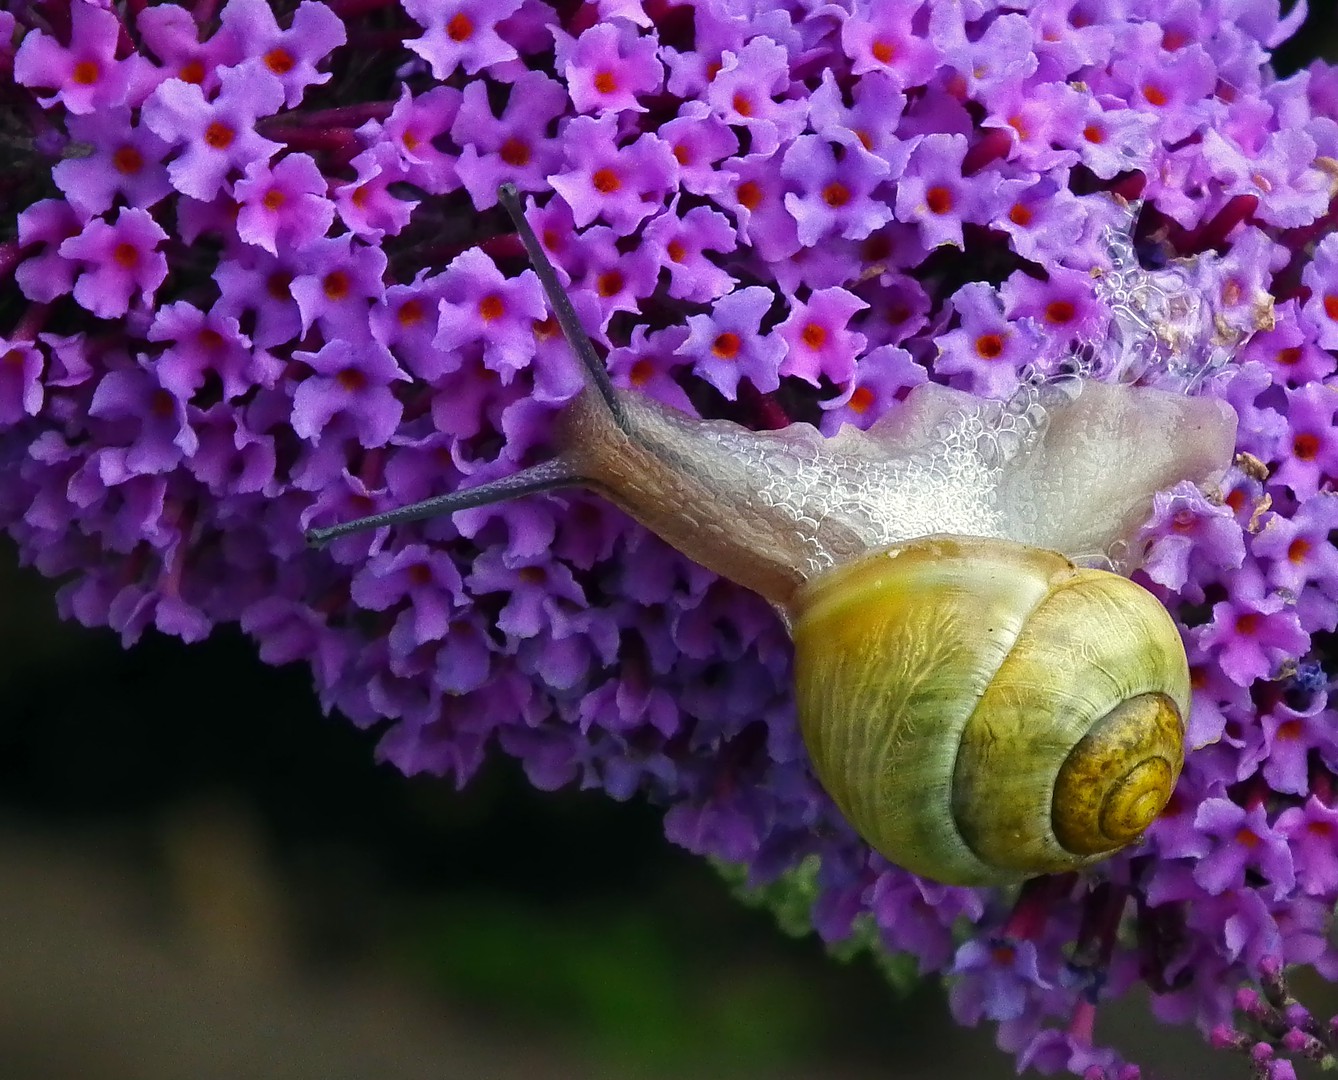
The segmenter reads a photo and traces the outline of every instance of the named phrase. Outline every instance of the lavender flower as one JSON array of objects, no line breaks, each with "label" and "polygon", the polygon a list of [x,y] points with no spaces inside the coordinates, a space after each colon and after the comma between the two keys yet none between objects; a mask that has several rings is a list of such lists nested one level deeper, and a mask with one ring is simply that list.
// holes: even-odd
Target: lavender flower
[{"label": "lavender flower", "polygon": [[[911,955],[922,972],[946,974],[958,1019],[998,1023],[999,1043],[1024,1065],[1127,1080],[1138,1073],[1099,1042],[1103,1002],[1144,982],[1160,1020],[1198,1024],[1212,1046],[1246,1056],[1259,1076],[1292,1076],[1289,1058],[1334,1060],[1337,1026],[1313,1017],[1289,993],[1288,966],[1338,976],[1330,923],[1338,891],[1334,633],[1338,631],[1338,407],[1337,72],[1325,64],[1279,79],[1267,54],[1297,29],[1303,7],[1283,19],[1276,3],[860,0],[834,5],[647,0],[557,7],[531,0],[358,0],[180,6],[35,0],[0,21],[0,106],[36,152],[0,186],[0,446],[9,467],[0,516],[26,560],[63,579],[61,612],[134,641],[149,625],[193,641],[220,623],[239,622],[269,663],[308,662],[323,705],[382,732],[379,754],[402,769],[468,778],[495,744],[543,788],[575,783],[662,804],[669,838],[793,899],[824,940]],[[302,528],[498,477],[542,455],[579,378],[494,194],[503,181],[533,195],[529,215],[616,381],[674,406],[759,426],[873,424],[927,378],[991,397],[1009,394],[1024,366],[1107,332],[1112,301],[1100,291],[1113,193],[1144,200],[1136,239],[1150,265],[1214,252],[1182,267],[1209,319],[1185,356],[1232,341],[1237,360],[1203,382],[1238,412],[1240,455],[1218,498],[1187,487],[1160,494],[1145,530],[1142,578],[1182,624],[1194,686],[1187,765],[1171,804],[1143,843],[1086,875],[1037,879],[1012,896],[924,883],[868,851],[814,783],[794,722],[788,638],[767,605],[680,558],[596,498],[542,496],[306,551]]]}]

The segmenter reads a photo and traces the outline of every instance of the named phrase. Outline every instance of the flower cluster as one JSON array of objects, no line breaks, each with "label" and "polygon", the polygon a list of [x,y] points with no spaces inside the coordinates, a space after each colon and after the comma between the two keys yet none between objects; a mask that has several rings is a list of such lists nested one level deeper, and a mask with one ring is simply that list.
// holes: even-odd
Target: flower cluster
[{"label": "flower cluster", "polygon": [[[40,571],[63,579],[61,611],[134,640],[148,627],[196,641],[220,623],[240,623],[269,663],[307,662],[323,703],[362,725],[383,724],[379,753],[403,770],[468,778],[495,742],[543,789],[575,782],[664,804],[669,838],[769,882],[818,865],[812,923],[831,942],[862,932],[949,978],[960,1021],[992,1020],[1021,1065],[1094,1077],[1136,1075],[1098,1040],[1099,1004],[1143,981],[1158,1018],[1189,1023],[1281,1080],[1295,1055],[1332,1060],[1335,1032],[1288,996],[1288,965],[1338,976],[1338,951],[1327,936],[1338,892],[1338,731],[1331,702],[1338,609],[1338,396],[1337,71],[1321,63],[1283,79],[1271,72],[1268,52],[1297,29],[1272,0],[837,0],[328,0],[165,3],[32,0],[0,15],[0,203],[0,507],[0,520]],[[1093,274],[1105,265],[1112,192],[1146,201],[1137,241],[1146,261],[1217,252],[1191,267],[1222,331],[1247,339],[1229,370],[1207,381],[1240,415],[1239,458],[1219,502],[1187,486],[1157,498],[1142,575],[1182,623],[1195,685],[1188,764],[1172,803],[1145,843],[1090,875],[1039,879],[1014,896],[933,885],[889,865],[857,839],[813,781],[794,720],[787,636],[767,605],[677,556],[595,497],[540,496],[308,552],[302,530],[502,476],[547,455],[557,412],[581,380],[494,193],[513,182],[616,381],[682,409],[759,426],[871,424],[927,378],[990,397],[1009,395],[1026,363],[1056,361],[1111,320]]]}]

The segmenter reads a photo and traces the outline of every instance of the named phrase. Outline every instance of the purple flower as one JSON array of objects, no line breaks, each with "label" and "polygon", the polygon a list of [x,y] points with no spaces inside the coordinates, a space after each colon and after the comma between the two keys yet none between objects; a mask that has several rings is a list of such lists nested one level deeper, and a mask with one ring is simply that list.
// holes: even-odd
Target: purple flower
[{"label": "purple flower", "polygon": [[497,187],[503,182],[511,182],[523,191],[544,191],[548,186],[547,178],[561,163],[561,147],[545,135],[550,124],[567,109],[568,99],[564,86],[538,72],[526,71],[517,77],[501,117],[494,117],[485,86],[478,81],[465,85],[458,113],[451,127],[451,137],[463,146],[455,169],[477,207],[485,208],[495,204]]},{"label": "purple flower", "polygon": [[1031,319],[1011,320],[1004,316],[1000,297],[995,290],[981,283],[968,283],[952,296],[951,303],[960,318],[960,326],[938,337],[939,354],[934,361],[935,373],[964,376],[961,387],[984,397],[1005,398],[1017,386],[1019,370],[1036,359],[1040,338]]},{"label": "purple flower", "polygon": [[247,44],[247,50],[283,86],[286,106],[293,107],[300,103],[308,86],[325,84],[330,78],[328,73],[318,75],[315,65],[334,49],[346,43],[344,24],[326,5],[315,0],[303,0],[294,12],[286,29],[281,29],[268,3],[263,0],[229,0],[222,11],[220,34],[232,33]]},{"label": "purple flower", "polygon": [[1230,888],[1240,888],[1247,866],[1258,870],[1271,885],[1273,899],[1281,898],[1294,884],[1294,871],[1290,849],[1281,836],[1269,826],[1262,806],[1247,810],[1225,799],[1207,799],[1199,809],[1194,823],[1211,845],[1194,868],[1194,877],[1210,895],[1218,895]]},{"label": "purple flower", "polygon": [[533,272],[528,270],[518,278],[506,279],[484,253],[471,251],[459,256],[442,274],[438,329],[433,345],[440,355],[449,356],[476,342],[481,346],[483,363],[492,370],[509,375],[527,364],[534,351],[533,323],[546,317],[547,311],[540,286]]},{"label": "purple flower", "polygon": [[645,112],[646,108],[638,99],[658,91],[663,79],[663,66],[656,57],[657,49],[654,39],[638,36],[631,24],[619,21],[615,23],[599,23],[575,38],[562,34],[557,39],[556,65],[565,77],[574,109],[582,113],[597,113],[630,111]]},{"label": "purple flower", "polygon": [[957,134],[926,135],[916,146],[897,186],[896,212],[900,220],[918,222],[923,245],[929,249],[946,243],[962,248],[962,223],[978,211],[976,186],[966,184],[962,175],[962,164],[967,148],[965,137]]},{"label": "purple flower", "polygon": [[44,398],[44,385],[42,380],[45,364],[43,353],[30,341],[0,339],[0,426],[8,427],[20,421],[26,415],[36,415],[41,408]]},{"label": "purple flower", "polygon": [[832,232],[849,239],[863,239],[892,218],[892,209],[883,202],[871,197],[874,190],[889,173],[888,163],[867,154],[843,153],[839,160],[831,143],[817,136],[800,136],[789,148],[782,164],[782,176],[800,189],[785,194],[785,205],[798,224],[798,238],[803,246],[813,246]]},{"label": "purple flower", "polygon": [[280,239],[292,246],[300,248],[325,235],[333,221],[334,207],[326,197],[326,182],[314,160],[306,154],[287,155],[271,167],[267,161],[257,160],[247,167],[245,177],[235,184],[234,193],[239,205],[237,228],[239,238],[277,255]]},{"label": "purple flower", "polygon": [[[742,862],[827,939],[911,958],[924,975],[947,975],[960,1020],[991,1020],[1020,1066],[1131,1080],[1134,1069],[1093,1039],[1106,1001],[1144,985],[1154,1017],[1197,1027],[1264,1075],[1286,1076],[1286,1058],[1334,1056],[1335,1028],[1292,1001],[1288,966],[1338,978],[1333,640],[1338,628],[1338,395],[1338,243],[1332,235],[1338,72],[1322,62],[1280,77],[1268,54],[1301,24],[1303,5],[1087,0],[860,0],[839,4],[479,0],[230,1],[192,6],[77,1],[0,12],[0,63],[12,62],[7,135],[21,148],[0,195],[17,228],[0,246],[0,271],[23,297],[0,345],[0,519],[27,561],[62,580],[60,612],[134,640],[149,625],[190,640],[238,621],[268,662],[310,664],[321,705],[380,733],[377,756],[401,769],[469,778],[495,746],[545,789],[573,782],[665,807],[665,834],[695,852]],[[526,213],[615,385],[681,411],[762,428],[896,425],[903,400],[924,381],[1006,400],[1029,365],[1045,371],[1109,340],[1111,313],[1136,338],[1108,234],[1125,226],[1114,196],[1140,200],[1132,244],[1146,267],[1185,287],[1152,320],[1185,368],[1231,356],[1186,378],[1238,414],[1237,460],[1216,491],[1186,483],[1157,495],[1132,555],[1182,634],[1190,666],[1189,754],[1170,804],[1140,845],[1080,873],[1037,879],[1014,893],[941,887],[890,865],[859,840],[815,781],[794,713],[790,640],[767,604],[688,562],[595,495],[551,493],[306,548],[301,530],[500,478],[550,456],[582,377],[496,196],[503,181],[526,192]],[[1182,383],[1130,344],[1130,378]]]},{"label": "purple flower", "polygon": [[1338,890],[1338,812],[1317,798],[1311,797],[1304,806],[1294,806],[1282,812],[1276,822],[1276,831],[1291,843],[1298,883],[1308,895],[1331,896]]},{"label": "purple flower", "polygon": [[161,384],[180,400],[187,401],[202,387],[211,373],[217,378],[224,400],[230,400],[242,395],[258,382],[271,387],[282,371],[281,367],[264,353],[252,352],[250,340],[240,332],[237,320],[214,311],[206,314],[185,300],[160,308],[146,336],[149,340],[171,342],[156,360],[154,367]]},{"label": "purple flower", "polygon": [[1311,383],[1288,393],[1288,417],[1290,452],[1283,459],[1275,475],[1277,482],[1288,485],[1297,499],[1303,500],[1312,497],[1318,492],[1322,476],[1338,475],[1338,432],[1334,418],[1338,411],[1338,389],[1321,383]]},{"label": "purple flower", "polygon": [[614,114],[606,114],[598,120],[584,116],[573,119],[566,125],[563,145],[568,169],[550,176],[552,186],[570,206],[577,225],[582,227],[601,217],[609,225],[624,232],[630,232],[658,208],[677,176],[677,163],[667,145],[652,133],[643,134],[631,145],[619,147],[615,141],[618,122]]},{"label": "purple flower", "polygon": [[158,137],[183,150],[167,167],[173,188],[198,200],[211,200],[223,186],[230,168],[244,169],[254,161],[266,161],[281,148],[278,144],[260,136],[255,129],[255,120],[279,110],[284,100],[283,84],[270,73],[252,68],[231,68],[220,75],[221,88],[217,97],[207,101],[199,86],[173,79],[163,83],[143,106],[143,121]]},{"label": "purple flower", "polygon": [[409,378],[394,362],[389,353],[375,347],[365,347],[356,351],[347,341],[337,340],[327,344],[318,352],[294,352],[294,358],[309,365],[316,374],[301,381],[293,397],[292,428],[301,437],[318,443],[337,418],[350,422],[359,440],[369,446],[384,446],[398,426],[403,410],[390,388],[390,381]]},{"label": "purple flower", "polygon": [[121,61],[115,57],[121,26],[115,13],[85,0],[77,0],[69,8],[71,31],[69,46],[62,46],[40,29],[33,29],[25,35],[13,60],[13,77],[21,86],[52,89],[54,93],[37,99],[46,109],[60,103],[71,114],[86,115],[125,103],[147,62],[136,53]]},{"label": "purple flower", "polygon": [[643,234],[651,253],[660,255],[656,262],[668,271],[670,282],[668,288],[669,295],[682,300],[703,303],[718,299],[732,289],[732,277],[706,255],[707,250],[719,254],[728,254],[736,248],[735,233],[727,218],[718,212],[702,206],[691,208],[680,219],[676,201],[667,211],[648,222]]},{"label": "purple flower", "polygon": [[924,85],[936,71],[939,61],[938,49],[913,30],[913,18],[921,7],[922,0],[865,0],[842,25],[841,44],[845,55],[852,61],[851,72],[856,75],[877,71],[887,73],[893,80],[898,90]]},{"label": "purple flower", "polygon": [[853,376],[857,356],[865,351],[866,340],[863,335],[850,331],[847,325],[854,314],[868,306],[866,302],[844,289],[830,288],[813,293],[807,302],[794,302],[788,318],[777,327],[777,333],[785,344],[786,353],[780,367],[781,374],[797,376],[815,386],[823,375],[838,386],[845,386]]},{"label": "purple flower", "polygon": [[169,236],[146,211],[138,208],[122,208],[113,224],[97,219],[91,220],[81,233],[64,241],[59,248],[60,255],[77,263],[81,267],[73,295],[80,305],[101,318],[110,318],[127,313],[136,294],[145,305],[167,276],[167,259],[157,248]]},{"label": "purple flower", "polygon": [[421,38],[407,40],[405,44],[430,64],[433,76],[441,81],[447,78],[461,65],[469,76],[476,74],[483,68],[518,58],[517,50],[497,33],[498,24],[520,8],[523,0],[496,0],[486,3],[482,0],[449,0],[445,4],[427,0],[406,0],[404,7],[407,14],[425,29]]},{"label": "purple flower", "polygon": [[695,315],[688,319],[689,337],[675,352],[693,360],[694,370],[729,398],[735,398],[740,380],[747,377],[760,391],[775,390],[779,384],[778,365],[787,347],[777,335],[760,333],[760,323],[776,299],[769,289],[752,286],[732,293],[719,301],[711,315]]},{"label": "purple flower", "polygon": [[109,443],[96,456],[97,479],[104,485],[117,485],[139,474],[167,472],[196,450],[197,440],[187,421],[184,403],[158,384],[140,367],[108,371],[98,383],[89,406],[89,415],[102,422],[104,439]]},{"label": "purple flower", "polygon": [[40,244],[45,250],[31,254],[15,269],[15,278],[24,295],[32,301],[46,302],[71,291],[79,263],[61,256],[59,249],[64,242],[79,235],[83,229],[85,220],[65,200],[45,199],[32,204],[18,216],[18,238],[21,248],[31,251]]},{"label": "purple flower", "polygon": [[91,151],[88,156],[71,158],[60,162],[52,171],[52,177],[73,207],[85,216],[98,215],[108,210],[119,193],[129,205],[148,209],[172,192],[163,160],[168,146],[148,129],[130,124],[130,109],[105,109],[98,115],[72,116],[67,123],[71,138],[89,144]]},{"label": "purple flower", "polygon": [[779,101],[774,99],[788,90],[791,79],[789,59],[784,49],[768,37],[756,37],[736,53],[724,52],[720,69],[711,81],[705,96],[715,115],[732,127],[741,128],[748,134],[752,151],[760,155],[769,155],[798,134],[802,128],[807,109],[805,101],[789,98]]}]

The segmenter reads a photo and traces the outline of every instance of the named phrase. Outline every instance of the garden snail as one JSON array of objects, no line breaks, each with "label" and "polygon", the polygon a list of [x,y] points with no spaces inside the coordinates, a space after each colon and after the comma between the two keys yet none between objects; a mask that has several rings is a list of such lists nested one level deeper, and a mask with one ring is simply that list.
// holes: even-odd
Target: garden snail
[{"label": "garden snail", "polygon": [[950,885],[1005,883],[1091,864],[1136,840],[1164,807],[1181,769],[1189,687],[1186,655],[1172,618],[1152,595],[1120,573],[1077,564],[1112,559],[1147,516],[1153,493],[1181,481],[1212,483],[1230,463],[1237,419],[1225,403],[1135,386],[1079,380],[1043,387],[1009,407],[927,382],[867,432],[847,427],[828,440],[806,423],[760,433],[724,421],[701,421],[612,385],[525,218],[515,189],[505,185],[498,196],[513,218],[565,335],[586,371],[589,386],[560,415],[557,458],[502,480],[307,534],[317,546],[353,531],[414,520],[563,486],[582,485],[602,494],[690,558],[765,597],[783,614],[793,634],[799,719],[819,780],[860,835],[892,862]]}]

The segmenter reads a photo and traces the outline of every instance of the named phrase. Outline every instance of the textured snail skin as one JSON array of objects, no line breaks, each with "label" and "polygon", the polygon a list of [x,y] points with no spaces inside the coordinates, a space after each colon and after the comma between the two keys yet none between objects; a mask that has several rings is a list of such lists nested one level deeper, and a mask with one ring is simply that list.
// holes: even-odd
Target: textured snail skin
[{"label": "textured snail skin", "polygon": [[1135,840],[1167,802],[1183,762],[1183,722],[1190,694],[1186,656],[1173,621],[1150,593],[1118,574],[1077,567],[1060,555],[1008,541],[936,535],[873,553],[811,581],[795,598],[793,613],[799,717],[818,777],[856,830],[891,862],[949,885],[999,884],[1088,865]]},{"label": "textured snail skin", "polygon": [[692,560],[760,594],[787,614],[792,596],[805,581],[890,544],[939,533],[1007,539],[1081,559],[1108,560],[1124,573],[1138,566],[1132,541],[1150,513],[1153,494],[1187,479],[1201,485],[1215,483],[1232,460],[1237,418],[1226,402],[1136,386],[1087,382],[1077,397],[1050,404],[1043,437],[1008,461],[991,463],[975,433],[990,403],[937,384],[922,384],[867,432],[848,426],[830,439],[805,422],[776,431],[753,432],[733,423],[692,418],[638,394],[616,390],[628,430],[615,426],[599,396],[588,391],[569,406],[557,434],[563,460],[585,481]]}]

